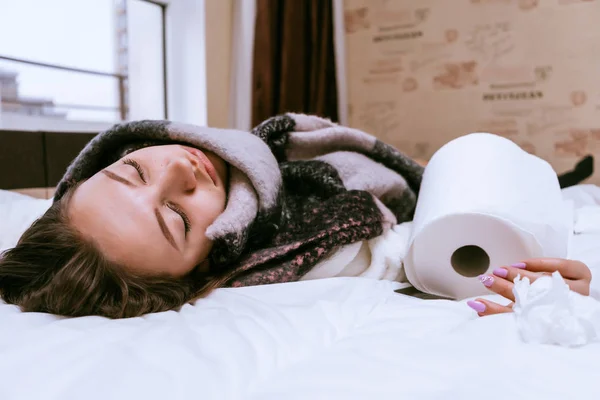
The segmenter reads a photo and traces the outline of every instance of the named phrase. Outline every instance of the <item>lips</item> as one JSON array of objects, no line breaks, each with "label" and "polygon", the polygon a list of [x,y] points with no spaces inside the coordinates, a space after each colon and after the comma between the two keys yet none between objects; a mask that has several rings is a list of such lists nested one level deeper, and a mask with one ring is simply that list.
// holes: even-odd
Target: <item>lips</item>
[{"label": "lips", "polygon": [[207,173],[213,182],[216,187],[217,184],[217,176],[215,168],[206,155],[201,151],[195,148],[183,146],[185,150],[197,158],[199,162],[203,165]]}]

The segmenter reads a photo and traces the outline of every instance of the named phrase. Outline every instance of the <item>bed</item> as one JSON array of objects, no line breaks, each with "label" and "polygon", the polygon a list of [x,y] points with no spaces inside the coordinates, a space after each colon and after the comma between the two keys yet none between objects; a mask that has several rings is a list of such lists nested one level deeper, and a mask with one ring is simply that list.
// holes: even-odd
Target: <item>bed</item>
[{"label": "bed", "polygon": [[[123,320],[108,320],[100,317],[66,318],[37,313],[23,314],[14,306],[0,302],[0,399],[145,399],[400,399],[598,399],[600,395],[600,344],[596,343],[573,349],[556,346],[527,344],[520,339],[512,313],[479,319],[463,302],[421,299],[397,293],[398,283],[360,278],[337,278],[255,287],[217,290],[210,296],[180,310]],[[46,177],[16,185],[14,176],[1,178],[0,207],[3,241],[0,248],[13,244],[22,229],[49,206],[49,201],[11,192],[5,189],[50,188],[57,180],[48,171],[52,155],[44,154],[42,163],[31,161],[30,168],[41,165]],[[566,189],[563,194],[574,202],[578,211],[571,256],[585,261],[594,270],[600,268],[600,230],[588,221],[600,212],[600,188],[588,185]],[[77,136],[71,147],[72,152],[87,140]],[[49,149],[43,146],[40,155]]]}]

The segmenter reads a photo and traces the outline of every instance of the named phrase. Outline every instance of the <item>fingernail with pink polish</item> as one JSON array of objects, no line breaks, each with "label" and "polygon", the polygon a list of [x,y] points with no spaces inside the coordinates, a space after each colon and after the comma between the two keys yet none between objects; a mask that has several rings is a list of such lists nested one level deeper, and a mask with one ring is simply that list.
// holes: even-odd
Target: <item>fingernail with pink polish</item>
[{"label": "fingernail with pink polish", "polygon": [[526,264],[521,262],[522,263],[516,263],[511,265],[511,267],[523,269],[526,268]]},{"label": "fingernail with pink polish", "polygon": [[479,313],[481,313],[485,312],[486,308],[485,304],[477,301],[468,301],[467,304],[470,307],[474,310]]},{"label": "fingernail with pink polish", "polygon": [[490,287],[491,287],[494,281],[494,280],[493,276],[487,275],[480,275],[478,278],[483,285],[489,288]]},{"label": "fingernail with pink polish", "polygon": [[493,270],[493,274],[497,276],[502,278],[506,278],[508,274],[508,271],[504,268],[497,268]]}]

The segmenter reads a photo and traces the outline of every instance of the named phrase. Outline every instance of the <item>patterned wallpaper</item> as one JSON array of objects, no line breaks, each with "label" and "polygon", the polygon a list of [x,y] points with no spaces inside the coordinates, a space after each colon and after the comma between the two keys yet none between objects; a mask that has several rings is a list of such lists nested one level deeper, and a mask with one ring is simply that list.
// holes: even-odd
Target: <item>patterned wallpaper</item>
[{"label": "patterned wallpaper", "polygon": [[[598,154],[596,162],[600,164],[600,0],[344,0],[345,15],[349,124],[374,134],[415,157],[427,159],[444,143],[463,134],[480,131],[496,133],[511,139],[526,150],[549,161],[559,173],[570,168],[585,154]],[[600,184],[600,172],[596,172],[591,182]]]}]

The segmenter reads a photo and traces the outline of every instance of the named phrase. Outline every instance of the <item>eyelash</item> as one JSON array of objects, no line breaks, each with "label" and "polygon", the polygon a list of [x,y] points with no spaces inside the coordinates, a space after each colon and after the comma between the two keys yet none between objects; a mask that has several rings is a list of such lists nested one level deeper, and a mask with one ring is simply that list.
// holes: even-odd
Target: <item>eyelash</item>
[{"label": "eyelash", "polygon": [[191,228],[189,219],[185,213],[177,206],[173,204],[168,204],[167,206],[181,217],[184,223],[185,231],[186,234],[189,233],[190,229]]},{"label": "eyelash", "polygon": [[[166,205],[173,211],[177,213],[182,219],[184,223],[185,233],[189,233],[191,229],[191,225],[188,216],[177,206],[173,204]],[[140,164],[136,161],[128,158],[123,160],[123,164],[129,165],[136,169],[141,179],[145,183],[147,183],[145,174]]]},{"label": "eyelash", "polygon": [[147,183],[146,178],[146,177],[142,168],[138,162],[132,159],[124,159],[123,162],[124,164],[129,165],[135,168],[137,171],[140,177],[144,183]]}]

